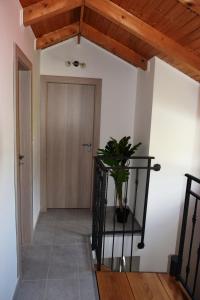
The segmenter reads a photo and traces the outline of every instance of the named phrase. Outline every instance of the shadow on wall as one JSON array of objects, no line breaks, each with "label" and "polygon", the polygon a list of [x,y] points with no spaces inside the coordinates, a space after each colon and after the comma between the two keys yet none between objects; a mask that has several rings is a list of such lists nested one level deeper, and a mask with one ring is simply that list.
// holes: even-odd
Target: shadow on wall
[{"label": "shadow on wall", "polygon": [[[200,86],[199,89],[199,100],[197,110],[196,118],[197,120],[196,125],[195,136],[195,140],[193,152],[193,158],[191,170],[186,170],[184,171],[188,172],[197,177],[200,178],[200,155],[199,157],[200,150],[200,138],[199,134],[200,130]],[[183,210],[184,206],[184,199],[185,195],[184,193],[183,198],[182,204],[181,206],[179,218],[179,222],[177,238],[176,249],[176,253],[178,253],[178,249],[179,245],[180,235],[182,223]],[[200,193],[200,191],[198,190],[195,189],[199,189],[200,188],[198,185],[197,187],[193,186],[193,189]],[[185,188],[186,186],[186,178],[185,180]]]}]

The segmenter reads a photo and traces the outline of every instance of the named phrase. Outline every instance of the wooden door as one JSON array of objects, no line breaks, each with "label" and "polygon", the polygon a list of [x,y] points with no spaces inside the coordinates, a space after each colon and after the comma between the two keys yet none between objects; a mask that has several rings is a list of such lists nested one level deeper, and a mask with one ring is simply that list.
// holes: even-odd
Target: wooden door
[{"label": "wooden door", "polygon": [[56,83],[48,83],[47,88],[47,165],[47,208],[89,208],[91,203],[92,165],[92,150],[94,115],[94,107],[95,87],[91,85]]},{"label": "wooden door", "polygon": [[18,115],[18,131],[19,147],[18,151],[19,175],[19,187],[20,203],[21,241],[22,245],[30,244],[32,239],[32,229],[33,225],[32,223],[33,219],[32,212],[32,131],[32,127],[31,98],[31,71],[19,70],[19,92]]}]

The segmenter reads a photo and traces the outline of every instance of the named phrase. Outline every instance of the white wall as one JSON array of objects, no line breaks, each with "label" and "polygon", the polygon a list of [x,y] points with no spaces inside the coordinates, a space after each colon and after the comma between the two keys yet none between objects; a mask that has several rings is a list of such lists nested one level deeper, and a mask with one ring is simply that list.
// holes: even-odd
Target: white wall
[{"label": "white wall", "polygon": [[[120,138],[126,135],[133,137],[133,130],[134,108],[136,96],[137,70],[136,68],[118,58],[99,47],[82,38],[79,46],[77,43],[77,38],[75,38],[42,51],[41,56],[41,75],[48,75],[71,76],[77,77],[100,78],[103,80],[102,87],[101,127],[100,132],[100,144],[102,148],[110,137]],[[72,67],[67,68],[64,62],[68,60],[78,60],[86,63],[86,68],[84,69]]]},{"label": "white wall", "polygon": [[[39,55],[33,50],[34,42],[34,36],[30,29],[25,29],[23,26],[19,27],[20,11],[19,1],[8,0],[6,1],[0,1],[0,34],[1,38],[0,47],[0,220],[1,224],[0,229],[0,299],[5,300],[11,300],[17,281],[17,266],[16,243],[15,203],[14,168],[14,103],[13,92],[14,43],[17,43],[34,65],[34,88],[37,84],[39,63]],[[34,96],[34,113],[33,117],[34,121],[34,172],[35,176],[34,187],[34,200],[37,200],[37,205],[34,204],[35,220],[37,216],[39,208],[39,159],[36,163],[37,154],[36,151],[38,143],[38,119],[35,118],[38,105],[38,93],[35,89]]]},{"label": "white wall", "polygon": [[[142,143],[137,152],[137,155],[145,156],[149,156],[149,149],[151,124],[152,108],[153,95],[154,87],[155,65],[155,61],[153,58],[148,65],[147,71],[145,71],[138,69],[137,85],[136,104],[135,108],[134,125],[134,140]],[[136,218],[140,225],[142,225],[143,214],[145,189],[146,177],[146,171],[139,171],[139,181],[137,201],[136,210]],[[131,174],[131,190],[133,196],[135,194],[135,170]],[[139,161],[133,163],[139,166],[147,166],[147,161]],[[132,198],[132,205],[129,206],[133,206],[133,197]]]},{"label": "white wall", "polygon": [[142,142],[141,146],[138,150],[137,154],[144,155],[149,155],[149,148],[151,124],[152,110],[152,106],[154,87],[155,65],[155,61],[156,60],[152,59],[148,64],[148,68],[146,72],[138,68],[137,87],[136,104],[135,108],[134,125],[134,139]]},{"label": "white wall", "polygon": [[[167,271],[168,256],[175,253],[176,249],[177,235],[179,224],[179,219],[184,199],[185,187],[186,180],[184,176],[186,172],[193,172],[194,160],[199,162],[199,152],[195,151],[200,138],[196,134],[199,122],[199,84],[174,68],[159,59],[155,58],[155,68],[152,111],[149,150],[149,154],[156,156],[156,161],[160,163],[162,168],[158,173],[152,172],[150,186],[146,230],[145,248],[142,252],[141,269],[155,271]],[[195,168],[200,170],[200,164]]]},{"label": "white wall", "polygon": [[200,131],[200,88],[199,91],[199,100],[197,112],[196,119],[197,119],[195,133],[195,142],[193,151],[192,166],[192,172],[194,176],[200,177],[200,154],[200,139],[199,135]]}]

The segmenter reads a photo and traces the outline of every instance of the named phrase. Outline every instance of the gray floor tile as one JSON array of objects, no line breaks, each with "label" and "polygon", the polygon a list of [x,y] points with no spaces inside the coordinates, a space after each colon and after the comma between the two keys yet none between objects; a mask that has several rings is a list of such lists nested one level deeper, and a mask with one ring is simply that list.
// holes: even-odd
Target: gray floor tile
[{"label": "gray floor tile", "polygon": [[95,274],[90,271],[79,272],[80,288],[80,300],[97,300],[98,298],[98,292],[96,283]]},{"label": "gray floor tile", "polygon": [[74,222],[65,223],[64,228],[68,230],[68,232],[85,236],[87,236],[91,235],[91,229],[89,224],[87,223],[81,222],[83,223],[79,222],[76,222],[72,221]]},{"label": "gray floor tile", "polygon": [[77,276],[79,271],[78,266],[76,263],[72,264],[68,263],[61,265],[63,264],[52,264],[49,269],[48,275],[48,279],[66,279],[69,273],[74,274]]},{"label": "gray floor tile", "polygon": [[79,292],[80,294],[79,285],[79,281],[69,277],[69,278],[62,280],[47,280],[47,285],[45,295],[45,300],[78,300],[80,299]]},{"label": "gray floor tile", "polygon": [[46,223],[50,224],[55,223],[56,219],[56,217],[55,212],[54,214],[52,210],[52,212],[47,211],[49,212],[41,213],[40,212],[39,221],[38,219],[38,224],[42,224],[40,223],[46,224]]},{"label": "gray floor tile", "polygon": [[91,271],[92,269],[92,263],[90,249],[88,243],[77,244],[78,248],[78,251],[77,249],[78,255],[77,254],[78,259],[79,269],[81,271]]},{"label": "gray floor tile", "polygon": [[89,259],[85,257],[81,259],[82,260],[79,260],[78,264],[80,272],[81,271],[91,271],[92,267],[92,265],[90,259]]},{"label": "gray floor tile", "polygon": [[55,217],[57,222],[69,222],[78,221],[78,210],[76,209],[63,209],[61,210],[60,210],[55,213]]},{"label": "gray floor tile", "polygon": [[52,250],[51,261],[49,268],[48,275],[48,279],[63,279],[67,277],[69,273],[73,274],[76,278],[77,277],[78,271],[78,262],[76,254],[76,252],[73,246],[65,246],[61,245],[63,246],[53,246]]},{"label": "gray floor tile", "polygon": [[72,262],[77,260],[77,254],[81,251],[76,244],[72,244],[70,245],[54,245],[52,248],[51,262],[53,261],[56,263],[63,263],[71,261]]},{"label": "gray floor tile", "polygon": [[88,229],[90,229],[91,221],[92,220],[91,213],[88,209],[65,209],[58,211],[55,213],[56,221],[57,223],[62,222],[69,223],[73,222],[79,226],[79,229],[81,229],[82,225],[85,224],[89,225]]},{"label": "gray floor tile", "polygon": [[56,245],[63,244],[69,245],[70,244],[86,240],[86,236],[81,234],[71,226],[71,224],[67,224],[63,222],[56,226],[55,231],[53,243]]},{"label": "gray floor tile", "polygon": [[51,224],[47,223],[40,223],[38,224],[37,224],[33,239],[33,244],[36,245],[52,245],[54,240],[55,232],[55,226]]},{"label": "gray floor tile", "polygon": [[83,241],[84,243],[85,238],[86,237],[82,236],[66,232],[60,230],[56,230],[56,232],[53,239],[53,244],[56,245],[69,245],[73,243],[77,243],[79,241]]},{"label": "gray floor tile", "polygon": [[46,279],[50,262],[51,247],[49,246],[39,246],[33,245],[35,246],[28,246],[23,248],[22,261],[22,279],[31,280]]},{"label": "gray floor tile", "polygon": [[17,292],[16,300],[76,300],[94,300],[98,299],[94,275],[92,272],[92,267],[90,243],[89,237],[91,234],[91,212],[88,210],[66,209],[49,209],[46,213],[42,213],[39,218],[36,228],[33,240],[33,245],[23,248],[22,266],[23,280]]},{"label": "gray floor tile", "polygon": [[15,297],[13,300],[42,300],[44,299],[45,287],[45,280],[41,280],[43,281],[22,281],[19,286]]}]

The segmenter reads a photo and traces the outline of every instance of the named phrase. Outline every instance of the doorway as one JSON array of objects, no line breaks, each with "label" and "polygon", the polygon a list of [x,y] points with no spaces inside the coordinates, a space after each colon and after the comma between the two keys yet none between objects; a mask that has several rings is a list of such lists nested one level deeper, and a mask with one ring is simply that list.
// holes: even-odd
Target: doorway
[{"label": "doorway", "polygon": [[21,257],[21,250],[22,246],[31,244],[33,231],[33,207],[32,186],[33,182],[32,165],[32,64],[16,44],[14,49],[15,53],[15,76],[14,80],[15,90],[15,142],[15,176],[16,198],[16,213],[17,233],[18,267],[18,275],[20,275]]},{"label": "doorway", "polygon": [[100,116],[101,100],[101,79],[95,79],[47,76],[46,76],[41,76],[41,151],[41,177],[43,181],[41,184],[42,189],[42,193],[41,197],[43,205],[43,211],[49,208],[90,208],[92,195],[93,163],[93,158],[99,146]]}]

